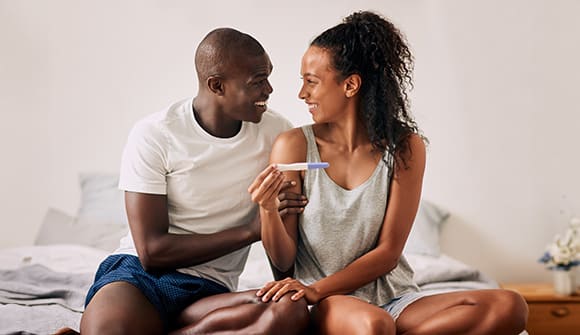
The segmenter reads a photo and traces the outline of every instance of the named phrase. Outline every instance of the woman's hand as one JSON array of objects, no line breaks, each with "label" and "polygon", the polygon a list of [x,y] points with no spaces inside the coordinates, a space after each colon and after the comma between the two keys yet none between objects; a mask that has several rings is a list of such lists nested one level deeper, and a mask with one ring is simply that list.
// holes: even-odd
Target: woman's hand
[{"label": "woman's hand", "polygon": [[270,165],[260,173],[249,187],[247,192],[251,193],[251,198],[253,202],[258,203],[260,207],[268,211],[277,211],[281,201],[277,198],[282,186],[285,178],[282,172],[281,172],[276,169],[274,164]]},{"label": "woman's hand", "polygon": [[256,294],[263,302],[267,302],[271,300],[275,302],[277,301],[288,292],[296,292],[291,296],[291,300],[296,301],[303,297],[304,297],[309,305],[315,304],[319,302],[320,298],[314,289],[301,283],[300,281],[289,277],[282,280],[270,282],[264,285]]}]

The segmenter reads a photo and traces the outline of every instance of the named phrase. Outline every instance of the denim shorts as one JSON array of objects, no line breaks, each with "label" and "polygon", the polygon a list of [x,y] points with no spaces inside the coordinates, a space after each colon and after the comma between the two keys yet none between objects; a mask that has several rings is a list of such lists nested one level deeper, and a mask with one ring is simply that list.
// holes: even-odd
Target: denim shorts
[{"label": "denim shorts", "polygon": [[174,271],[161,271],[145,272],[137,256],[123,254],[115,254],[108,257],[101,263],[96,273],[94,282],[87,294],[85,302],[86,307],[98,290],[107,284],[120,281],[127,282],[137,287],[157,310],[166,328],[175,320],[184,309],[196,301],[208,296],[230,292],[227,288],[213,281]]},{"label": "denim shorts", "polygon": [[396,321],[405,308],[409,306],[412,303],[425,296],[420,292],[411,292],[402,295],[402,296],[393,299],[386,304],[381,306],[380,307],[388,312],[393,318]]}]

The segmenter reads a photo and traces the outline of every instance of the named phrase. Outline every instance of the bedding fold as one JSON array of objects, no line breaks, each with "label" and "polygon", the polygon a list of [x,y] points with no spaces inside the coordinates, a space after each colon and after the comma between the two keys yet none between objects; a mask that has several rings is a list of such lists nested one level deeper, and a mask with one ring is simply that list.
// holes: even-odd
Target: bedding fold
[{"label": "bedding fold", "polygon": [[0,270],[0,303],[5,304],[16,304],[25,306],[48,305],[56,304],[75,312],[82,312],[84,309],[84,302],[86,293],[93,280],[93,273],[74,273],[56,272],[40,264],[35,264],[16,269],[6,270]]}]

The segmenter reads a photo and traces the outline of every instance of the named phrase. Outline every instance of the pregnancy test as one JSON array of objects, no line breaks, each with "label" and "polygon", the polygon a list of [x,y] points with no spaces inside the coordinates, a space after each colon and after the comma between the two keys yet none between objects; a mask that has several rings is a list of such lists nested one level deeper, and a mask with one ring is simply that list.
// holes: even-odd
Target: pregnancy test
[{"label": "pregnancy test", "polygon": [[329,167],[329,163],[325,162],[321,162],[311,163],[305,162],[303,163],[281,164],[276,164],[277,169],[280,171],[297,171],[313,169],[327,168]]}]

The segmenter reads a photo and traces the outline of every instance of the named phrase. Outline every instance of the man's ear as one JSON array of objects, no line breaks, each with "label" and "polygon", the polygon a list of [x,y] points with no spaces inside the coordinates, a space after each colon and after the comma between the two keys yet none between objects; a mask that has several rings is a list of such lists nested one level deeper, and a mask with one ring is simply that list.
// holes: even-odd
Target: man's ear
[{"label": "man's ear", "polygon": [[222,78],[219,76],[209,76],[207,80],[207,85],[210,91],[216,94],[221,96],[224,95],[224,87]]},{"label": "man's ear", "polygon": [[347,98],[350,98],[356,95],[360,89],[362,81],[360,75],[356,74],[350,74],[344,81],[345,94]]}]

